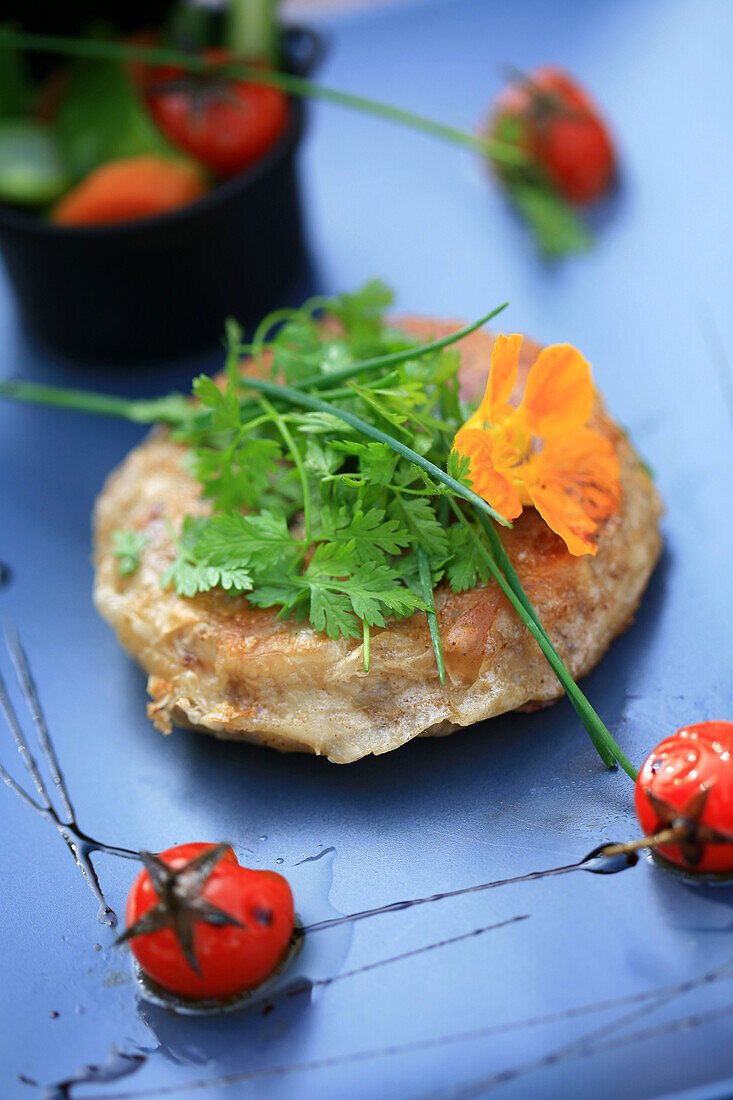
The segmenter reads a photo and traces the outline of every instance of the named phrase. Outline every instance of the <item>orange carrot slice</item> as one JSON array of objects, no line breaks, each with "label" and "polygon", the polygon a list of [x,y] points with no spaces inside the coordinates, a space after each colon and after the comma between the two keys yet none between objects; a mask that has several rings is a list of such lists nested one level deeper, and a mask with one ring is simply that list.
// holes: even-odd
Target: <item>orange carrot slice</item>
[{"label": "orange carrot slice", "polygon": [[58,224],[72,226],[97,225],[153,217],[189,203],[201,196],[207,189],[201,170],[193,164],[148,154],[108,162],[93,171],[66,195],[51,212],[51,220]]}]

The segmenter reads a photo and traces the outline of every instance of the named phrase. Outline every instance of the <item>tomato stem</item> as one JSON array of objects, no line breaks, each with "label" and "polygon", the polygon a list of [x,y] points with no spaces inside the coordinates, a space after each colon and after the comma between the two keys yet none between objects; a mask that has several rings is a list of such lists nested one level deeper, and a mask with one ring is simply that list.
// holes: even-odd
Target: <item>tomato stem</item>
[{"label": "tomato stem", "polygon": [[653,834],[649,835],[627,842],[608,845],[603,848],[601,854],[608,857],[630,853],[642,849],[653,850],[661,846],[676,842],[691,837],[694,831],[693,827],[688,822],[682,822],[676,825]]}]

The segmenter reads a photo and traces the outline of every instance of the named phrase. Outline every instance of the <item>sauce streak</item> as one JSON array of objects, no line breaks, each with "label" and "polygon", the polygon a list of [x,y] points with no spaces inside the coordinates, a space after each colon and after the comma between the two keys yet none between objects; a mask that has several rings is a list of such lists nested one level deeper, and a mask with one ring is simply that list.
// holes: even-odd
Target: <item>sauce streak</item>
[{"label": "sauce streak", "polygon": [[[25,802],[55,826],[65,842],[99,904],[98,920],[111,928],[117,927],[117,916],[106,902],[90,856],[96,851],[127,859],[138,860],[138,852],[104,843],[83,832],[78,825],[69,793],[41,706],[36,686],[16,631],[7,630],[6,641],[19,685],[29,709],[57,796],[63,809],[61,815],[55,808],[12,704],[3,680],[0,675],[0,704],[24,763],[34,783],[38,796],[38,801],[21,788],[0,764],[0,777]],[[604,856],[605,845],[595,849],[582,859],[574,863],[416,898],[403,900],[314,923],[298,930],[299,936],[380,915],[463,895],[582,870],[598,874],[615,874],[636,864],[637,858],[633,852],[611,857]]]},{"label": "sauce streak", "polygon": [[74,1075],[56,1084],[47,1087],[44,1091],[44,1100],[69,1100],[72,1096],[72,1089],[79,1085],[94,1084],[105,1084],[115,1082],[138,1071],[147,1060],[146,1054],[138,1053],[129,1053],[113,1050],[104,1063],[87,1065],[78,1070]]},{"label": "sauce streak", "polygon": [[471,893],[475,893],[508,885],[536,880],[582,870],[598,874],[616,874],[638,863],[638,857],[633,853],[610,857],[603,856],[603,850],[608,845],[602,845],[575,863],[528,873],[510,878],[497,880],[422,897],[395,902],[305,926],[300,935],[324,930],[348,922],[354,922],[374,916],[409,909],[413,907]]},{"label": "sauce streak", "polygon": [[27,705],[61,810],[54,806],[49,789],[40,771],[7,690],[4,680],[0,674],[0,710],[4,715],[21,757],[35,788],[36,796],[31,796],[17,783],[4,767],[0,764],[0,778],[30,807],[55,827],[63,839],[99,905],[98,920],[113,929],[118,925],[117,916],[105,900],[91,857],[92,853],[99,851],[129,859],[139,859],[138,854],[131,850],[103,843],[83,832],[78,824],[66,782],[52,741],[27,659],[15,629],[7,628],[5,634],[7,647],[12,661],[19,687]]}]

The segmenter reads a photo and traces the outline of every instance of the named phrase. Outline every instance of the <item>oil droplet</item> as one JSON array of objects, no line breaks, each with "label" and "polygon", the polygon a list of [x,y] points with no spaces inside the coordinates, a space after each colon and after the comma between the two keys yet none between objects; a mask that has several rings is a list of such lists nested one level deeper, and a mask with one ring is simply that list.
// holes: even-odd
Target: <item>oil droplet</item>
[{"label": "oil droplet", "polygon": [[93,950],[97,952],[103,951],[102,950],[102,945],[96,942],[93,946]]},{"label": "oil droplet", "polygon": [[277,857],[275,861],[276,865],[281,865],[285,862],[284,861],[283,857]]},{"label": "oil droplet", "polygon": [[260,842],[264,842],[268,839],[267,835],[264,834],[259,836],[259,840]]},{"label": "oil droplet", "polygon": [[49,1012],[49,1016],[51,1019],[55,1019],[59,1018],[60,1014],[57,1010],[53,1010]]}]

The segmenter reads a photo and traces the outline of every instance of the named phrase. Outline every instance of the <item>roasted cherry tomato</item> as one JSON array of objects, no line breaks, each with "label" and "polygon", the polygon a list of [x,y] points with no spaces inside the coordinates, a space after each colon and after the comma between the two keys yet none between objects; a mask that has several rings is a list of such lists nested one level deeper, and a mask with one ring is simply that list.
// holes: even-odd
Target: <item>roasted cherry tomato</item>
[{"label": "roasted cherry tomato", "polygon": [[573,78],[558,68],[542,67],[515,81],[504,90],[497,101],[492,128],[496,137],[519,145],[527,150],[535,164],[543,171],[564,198],[578,204],[590,203],[602,196],[611,187],[616,171],[615,156],[611,137],[593,102]]},{"label": "roasted cherry tomato", "polygon": [[[216,75],[216,71],[200,74],[186,74],[174,67],[157,70],[146,82],[146,101],[157,126],[171,142],[222,175],[229,175],[244,169],[264,155],[281,135],[286,125],[288,113],[287,97],[278,89]],[[223,50],[209,50],[204,54],[208,61],[223,65],[232,61],[232,57]]]},{"label": "roasted cherry tomato", "polygon": [[687,835],[677,843],[658,847],[659,855],[689,871],[700,873],[733,873],[733,722],[709,721],[684,727],[660,743],[644,762],[636,781],[635,806],[638,818],[645,835],[688,823]]},{"label": "roasted cherry tomato", "polygon": [[287,881],[277,873],[240,867],[231,848],[225,845],[185,844],[157,854],[140,853],[145,867],[132,885],[126,905],[126,930],[119,940],[129,940],[133,952],[143,971],[161,987],[187,998],[227,999],[257,986],[275,970],[286,954],[294,929],[293,897]]}]

